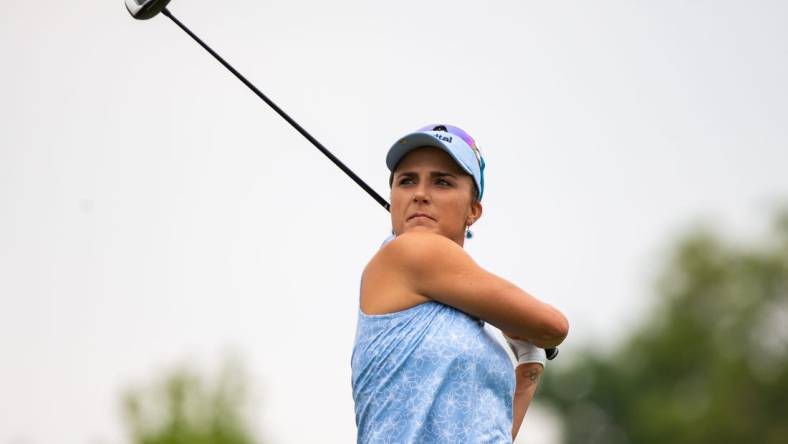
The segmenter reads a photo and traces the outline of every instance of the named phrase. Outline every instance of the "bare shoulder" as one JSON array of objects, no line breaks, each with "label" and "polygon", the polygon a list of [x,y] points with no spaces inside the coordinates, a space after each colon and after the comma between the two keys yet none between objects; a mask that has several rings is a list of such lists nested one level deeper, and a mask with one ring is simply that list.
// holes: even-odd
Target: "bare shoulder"
[{"label": "bare shoulder", "polygon": [[361,287],[361,309],[368,314],[378,314],[389,313],[405,309],[431,300],[414,285],[413,272],[428,272],[427,268],[434,263],[434,257],[446,257],[448,251],[454,250],[452,254],[464,254],[463,250],[452,241],[440,235],[424,232],[409,232],[401,235],[381,248],[369,262],[363,271]]},{"label": "bare shoulder", "polygon": [[381,249],[371,262],[380,262],[388,266],[395,265],[409,271],[420,270],[428,271],[431,267],[439,265],[448,261],[471,261],[470,257],[464,249],[451,240],[443,236],[428,232],[408,232],[399,236]]}]

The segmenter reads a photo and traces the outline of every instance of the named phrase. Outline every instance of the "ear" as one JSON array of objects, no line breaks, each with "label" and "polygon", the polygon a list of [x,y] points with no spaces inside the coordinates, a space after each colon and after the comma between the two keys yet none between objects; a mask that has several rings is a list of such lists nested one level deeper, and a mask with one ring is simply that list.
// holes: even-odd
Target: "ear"
[{"label": "ear", "polygon": [[483,208],[481,203],[477,199],[473,199],[470,210],[471,210],[466,221],[466,226],[470,226],[481,218],[483,212]]}]

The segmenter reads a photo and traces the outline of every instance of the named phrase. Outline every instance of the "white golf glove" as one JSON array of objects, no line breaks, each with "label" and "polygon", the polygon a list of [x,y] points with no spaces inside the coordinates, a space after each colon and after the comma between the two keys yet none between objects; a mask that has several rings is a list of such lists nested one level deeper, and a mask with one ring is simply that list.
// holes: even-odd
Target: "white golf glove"
[{"label": "white golf glove", "polygon": [[525,340],[513,339],[504,334],[504,337],[517,360],[517,365],[529,363],[540,363],[544,369],[547,359],[545,350],[536,346]]}]

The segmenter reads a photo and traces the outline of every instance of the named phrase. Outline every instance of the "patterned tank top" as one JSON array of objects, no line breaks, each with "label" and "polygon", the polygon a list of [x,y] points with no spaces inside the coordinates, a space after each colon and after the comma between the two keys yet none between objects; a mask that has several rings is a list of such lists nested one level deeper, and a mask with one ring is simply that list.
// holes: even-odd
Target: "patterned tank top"
[{"label": "patterned tank top", "polygon": [[362,444],[385,443],[511,443],[512,404],[515,381],[513,367],[506,351],[484,327],[484,323],[450,306],[431,301],[394,313],[368,316],[359,309],[356,336],[351,359],[353,396],[357,429],[357,443]]}]

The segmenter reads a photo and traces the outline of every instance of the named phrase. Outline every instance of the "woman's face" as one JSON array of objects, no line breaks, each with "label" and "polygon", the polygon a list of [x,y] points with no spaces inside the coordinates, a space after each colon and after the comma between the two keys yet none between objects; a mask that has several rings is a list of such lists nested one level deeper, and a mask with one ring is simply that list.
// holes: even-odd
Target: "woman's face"
[{"label": "woman's face", "polygon": [[398,235],[411,230],[429,231],[448,237],[460,245],[464,244],[465,229],[481,217],[482,211],[481,205],[474,197],[474,183],[472,177],[463,171],[445,151],[432,147],[421,147],[411,151],[401,160],[394,171],[391,189],[391,215],[394,232]]}]

